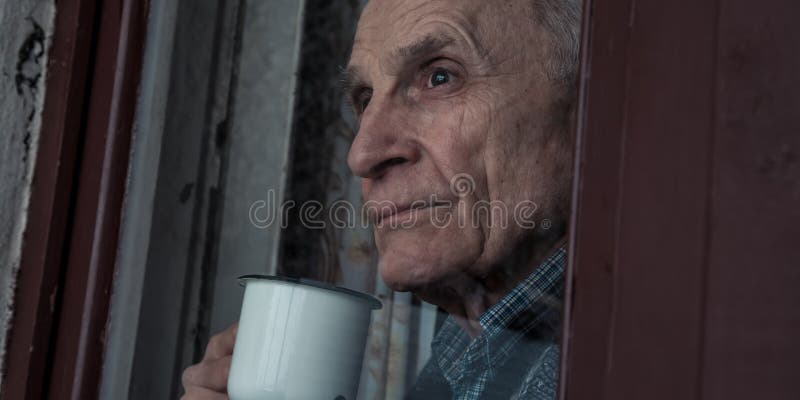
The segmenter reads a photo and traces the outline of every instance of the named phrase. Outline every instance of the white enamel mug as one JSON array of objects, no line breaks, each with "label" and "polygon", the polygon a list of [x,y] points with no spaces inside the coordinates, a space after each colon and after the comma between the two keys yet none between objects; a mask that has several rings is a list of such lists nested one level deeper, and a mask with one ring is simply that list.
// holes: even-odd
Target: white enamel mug
[{"label": "white enamel mug", "polygon": [[239,278],[241,284],[246,286],[228,381],[228,395],[231,400],[355,400],[356,397],[372,310],[381,308],[380,301],[366,294],[313,281],[261,275],[248,275]]}]

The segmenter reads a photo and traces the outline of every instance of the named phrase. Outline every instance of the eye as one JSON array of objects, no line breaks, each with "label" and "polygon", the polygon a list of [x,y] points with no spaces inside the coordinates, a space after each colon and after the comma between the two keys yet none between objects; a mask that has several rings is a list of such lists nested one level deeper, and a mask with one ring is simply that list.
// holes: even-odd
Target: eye
[{"label": "eye", "polygon": [[432,88],[449,83],[452,79],[452,75],[449,71],[440,68],[433,71],[430,76],[427,83],[428,88]]},{"label": "eye", "polygon": [[353,103],[354,107],[359,115],[365,111],[371,100],[372,94],[372,89],[362,89],[356,93],[353,97]]}]

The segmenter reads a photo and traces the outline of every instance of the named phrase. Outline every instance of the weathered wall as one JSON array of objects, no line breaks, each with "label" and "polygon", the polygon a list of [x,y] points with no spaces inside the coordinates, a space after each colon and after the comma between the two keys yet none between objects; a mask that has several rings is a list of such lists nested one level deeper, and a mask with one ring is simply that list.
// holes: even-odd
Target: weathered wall
[{"label": "weathered wall", "polygon": [[55,6],[53,0],[16,0],[0,2],[0,371],[3,366],[6,339],[13,310],[13,296],[23,234],[27,218],[26,213],[38,140],[40,118],[44,95],[44,80],[49,36],[51,32]]}]

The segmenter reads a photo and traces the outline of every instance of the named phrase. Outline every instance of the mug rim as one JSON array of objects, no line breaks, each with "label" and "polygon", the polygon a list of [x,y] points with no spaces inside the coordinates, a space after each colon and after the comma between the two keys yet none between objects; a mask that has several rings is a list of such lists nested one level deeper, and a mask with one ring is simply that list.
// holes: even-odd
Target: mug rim
[{"label": "mug rim", "polygon": [[295,278],[273,275],[248,274],[237,278],[241,286],[246,286],[247,281],[256,280],[261,280],[285,282],[302,286],[308,286],[340,293],[346,294],[357,298],[368,303],[371,309],[377,310],[382,308],[382,302],[374,296],[361,292],[310,279],[302,278]]}]

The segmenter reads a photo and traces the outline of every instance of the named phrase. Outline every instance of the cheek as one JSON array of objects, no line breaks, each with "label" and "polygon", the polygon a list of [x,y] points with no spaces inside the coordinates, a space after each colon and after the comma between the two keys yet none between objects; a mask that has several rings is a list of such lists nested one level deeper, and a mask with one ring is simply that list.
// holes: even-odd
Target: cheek
[{"label": "cheek", "polygon": [[536,193],[542,189],[545,182],[542,178],[552,173],[550,169],[554,155],[551,140],[553,127],[549,125],[546,113],[532,99],[522,98],[517,103],[505,105],[502,113],[495,114],[487,145],[487,172],[494,187],[493,198],[506,198],[516,200],[534,200]]},{"label": "cheek", "polygon": [[[470,180],[474,195],[478,198],[488,198],[485,163],[487,148],[487,139],[491,130],[492,118],[491,108],[487,102],[475,96],[469,96],[440,103],[435,110],[431,109],[425,119],[429,123],[422,128],[419,140],[424,146],[440,176],[452,188],[456,177],[466,177]],[[435,113],[435,117],[430,116]]]},{"label": "cheek", "polygon": [[484,261],[488,262],[505,256],[545,218],[547,208],[551,206],[552,181],[557,178],[553,170],[555,153],[550,144],[543,141],[543,128],[537,124],[537,114],[535,110],[528,112],[519,106],[511,107],[495,115],[488,130],[485,157],[485,168],[487,176],[488,197],[491,201],[501,204],[505,213],[487,228],[487,240]]}]

